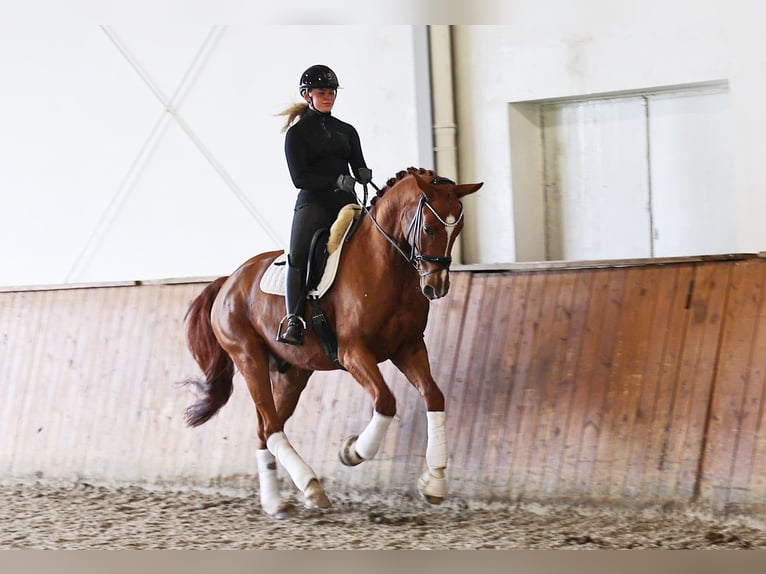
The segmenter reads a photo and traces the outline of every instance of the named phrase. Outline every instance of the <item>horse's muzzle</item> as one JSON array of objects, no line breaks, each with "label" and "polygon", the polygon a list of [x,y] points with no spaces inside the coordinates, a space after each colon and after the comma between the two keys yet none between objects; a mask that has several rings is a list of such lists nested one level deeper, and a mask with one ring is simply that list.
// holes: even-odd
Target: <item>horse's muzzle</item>
[{"label": "horse's muzzle", "polygon": [[[446,272],[442,276],[441,272],[438,276],[424,276],[421,281],[421,291],[426,298],[430,300],[435,300],[443,297],[449,292],[449,278]],[[432,281],[426,282],[426,278],[433,278],[438,277],[438,281]]]},{"label": "horse's muzzle", "polygon": [[438,299],[446,295],[449,289],[449,270],[452,260],[451,256],[442,257],[420,254],[415,259],[417,262],[417,267],[420,277],[421,290],[424,296],[430,300]]},{"label": "horse's muzzle", "polygon": [[422,289],[423,294],[430,300],[434,300],[439,298],[440,297],[436,292],[436,291],[433,286],[429,285],[425,285]]}]

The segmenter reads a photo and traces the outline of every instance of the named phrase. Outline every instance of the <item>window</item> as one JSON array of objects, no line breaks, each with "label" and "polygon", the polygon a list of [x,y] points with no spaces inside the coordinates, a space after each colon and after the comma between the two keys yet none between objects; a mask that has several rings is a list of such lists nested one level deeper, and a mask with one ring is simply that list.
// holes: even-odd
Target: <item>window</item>
[{"label": "window", "polygon": [[729,252],[737,249],[733,210],[727,208],[733,197],[730,151],[728,86],[716,84],[616,96],[602,96],[585,99],[512,103],[510,117],[516,256],[517,261],[611,259],[696,255]]}]

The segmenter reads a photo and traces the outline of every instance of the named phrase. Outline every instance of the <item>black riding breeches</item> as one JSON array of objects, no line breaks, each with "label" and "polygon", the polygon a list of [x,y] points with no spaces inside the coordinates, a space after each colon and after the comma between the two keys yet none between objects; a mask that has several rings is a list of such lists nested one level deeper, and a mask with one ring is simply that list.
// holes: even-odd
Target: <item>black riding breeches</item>
[{"label": "black riding breeches", "polygon": [[310,245],[314,235],[319,229],[331,227],[342,207],[350,203],[356,203],[356,196],[342,191],[325,192],[319,193],[307,191],[301,191],[296,202],[292,224],[289,255],[291,265],[306,270],[308,262]]}]

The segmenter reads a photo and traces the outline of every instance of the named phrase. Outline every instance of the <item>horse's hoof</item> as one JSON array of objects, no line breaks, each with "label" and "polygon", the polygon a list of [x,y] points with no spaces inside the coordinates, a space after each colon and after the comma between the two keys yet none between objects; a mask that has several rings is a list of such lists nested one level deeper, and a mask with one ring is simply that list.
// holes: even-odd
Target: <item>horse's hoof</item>
[{"label": "horse's hoof", "polygon": [[422,474],[418,481],[418,491],[425,501],[433,505],[437,505],[442,503],[447,493],[447,481],[443,469],[437,469],[432,471],[428,470]]},{"label": "horse's hoof", "polygon": [[355,446],[358,436],[354,435],[346,438],[339,452],[340,461],[347,466],[356,466],[365,460],[358,455],[355,449]]},{"label": "horse's hoof", "polygon": [[279,505],[274,513],[269,515],[278,520],[282,520],[288,518],[294,514],[295,508],[293,504],[284,502]]},{"label": "horse's hoof", "polygon": [[438,505],[442,503],[444,499],[443,497],[428,495],[424,493],[421,493],[421,495],[426,502],[432,505]]},{"label": "horse's hoof", "polygon": [[306,488],[304,492],[304,503],[307,508],[330,508],[332,505],[324,490],[317,480],[312,480]]}]

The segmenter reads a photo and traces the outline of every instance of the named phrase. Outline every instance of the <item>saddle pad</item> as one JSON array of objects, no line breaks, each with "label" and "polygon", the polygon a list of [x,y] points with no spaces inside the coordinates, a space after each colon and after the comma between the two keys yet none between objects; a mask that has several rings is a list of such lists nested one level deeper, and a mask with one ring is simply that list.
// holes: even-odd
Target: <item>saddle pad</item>
[{"label": "saddle pad", "polygon": [[[342,209],[331,228],[327,249],[329,253],[324,272],[316,288],[307,293],[307,297],[317,299],[322,297],[332,285],[338,268],[341,252],[352,223],[361,214],[361,206],[354,204],[348,204]],[[265,293],[284,296],[285,291],[287,256],[285,252],[277,257],[264,273],[260,282],[260,290]]]}]

